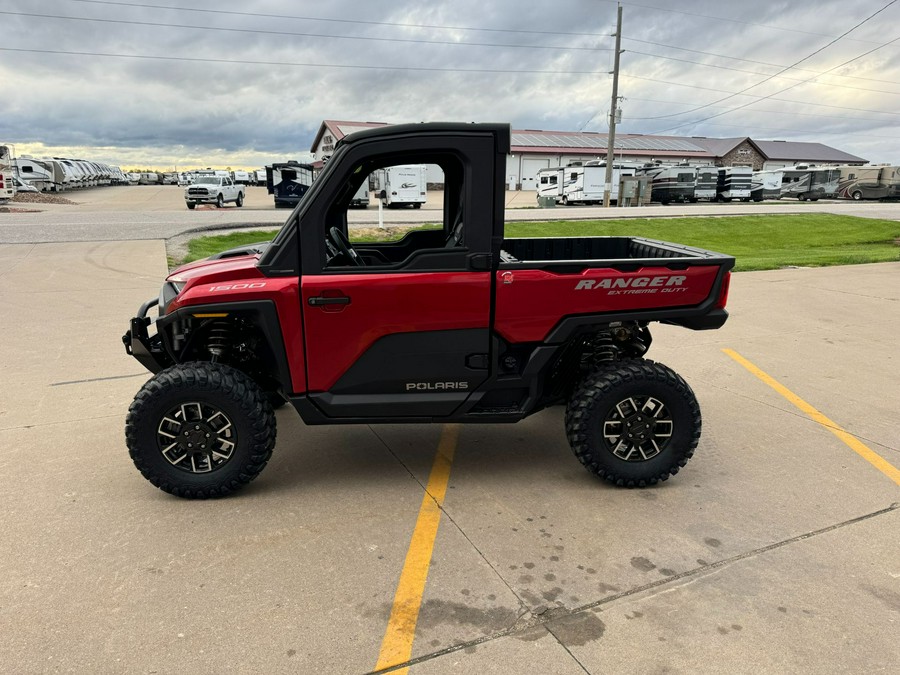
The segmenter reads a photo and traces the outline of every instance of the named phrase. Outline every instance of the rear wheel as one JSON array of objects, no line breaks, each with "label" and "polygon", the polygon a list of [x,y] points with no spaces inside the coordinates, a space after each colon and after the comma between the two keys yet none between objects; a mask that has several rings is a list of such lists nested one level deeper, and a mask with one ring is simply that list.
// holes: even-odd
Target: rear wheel
[{"label": "rear wheel", "polygon": [[629,487],[642,487],[666,480],[680,470],[692,456],[700,438],[701,418],[699,406],[689,385],[669,367],[648,360],[624,362],[614,369],[596,371],[587,377],[572,395],[566,410],[566,431],[572,450],[581,463],[593,474],[620,486]]},{"label": "rear wheel", "polygon": [[239,193],[236,199],[235,203],[236,207],[242,207],[243,205],[243,194]]},{"label": "rear wheel", "polygon": [[126,442],[133,462],[146,479],[165,492],[184,498],[203,498],[220,497],[237,490],[254,479],[263,470],[271,455],[276,436],[275,419],[268,399],[255,382],[242,372],[225,365],[205,362],[194,362],[167,368],[151,378],[136,395],[126,418]]}]

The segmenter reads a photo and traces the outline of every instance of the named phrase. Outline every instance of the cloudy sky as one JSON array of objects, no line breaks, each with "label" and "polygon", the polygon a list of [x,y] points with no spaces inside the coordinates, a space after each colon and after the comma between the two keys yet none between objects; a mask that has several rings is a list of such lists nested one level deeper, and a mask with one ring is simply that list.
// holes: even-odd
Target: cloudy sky
[{"label": "cloudy sky", "polygon": [[[305,156],[322,119],[395,122],[424,121],[507,121],[521,129],[606,131],[611,86],[616,4],[605,0],[479,0],[396,0],[390,3],[253,0],[113,1],[87,0],[0,1],[0,142],[12,142],[19,154],[78,156],[128,167],[256,166]],[[796,2],[777,0],[696,0],[675,5],[661,0],[623,1],[623,35],[619,94],[625,97],[620,132],[818,141],[873,161],[900,163],[900,1],[878,0]]]}]

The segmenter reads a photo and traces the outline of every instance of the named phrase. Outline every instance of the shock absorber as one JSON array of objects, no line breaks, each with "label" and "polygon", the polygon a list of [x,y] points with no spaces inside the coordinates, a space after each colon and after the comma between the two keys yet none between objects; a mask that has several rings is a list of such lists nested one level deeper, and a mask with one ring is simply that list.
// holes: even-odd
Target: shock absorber
[{"label": "shock absorber", "polygon": [[602,331],[593,335],[590,342],[591,365],[595,367],[611,363],[618,359],[619,351],[614,342],[612,334],[608,331]]},{"label": "shock absorber", "polygon": [[231,344],[233,344],[233,327],[230,321],[216,320],[210,326],[207,346],[213,362],[221,360],[226,354]]}]

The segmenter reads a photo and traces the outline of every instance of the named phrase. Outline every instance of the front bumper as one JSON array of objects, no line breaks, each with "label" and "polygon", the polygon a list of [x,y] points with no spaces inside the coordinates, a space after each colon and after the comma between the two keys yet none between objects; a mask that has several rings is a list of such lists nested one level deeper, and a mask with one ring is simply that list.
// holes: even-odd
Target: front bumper
[{"label": "front bumper", "polygon": [[153,373],[157,373],[169,365],[171,361],[163,346],[160,334],[149,336],[148,328],[152,321],[147,315],[150,308],[159,304],[159,297],[147,301],[140,307],[136,316],[131,319],[130,328],[122,337],[126,353],[132,356],[148,370]]}]

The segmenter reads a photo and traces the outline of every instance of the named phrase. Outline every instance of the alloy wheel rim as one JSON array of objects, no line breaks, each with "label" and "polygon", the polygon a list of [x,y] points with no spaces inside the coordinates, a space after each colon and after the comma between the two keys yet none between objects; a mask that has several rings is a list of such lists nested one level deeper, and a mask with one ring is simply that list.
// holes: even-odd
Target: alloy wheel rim
[{"label": "alloy wheel rim", "polygon": [[607,450],[619,459],[630,462],[640,462],[649,460],[660,454],[668,446],[674,431],[674,422],[668,408],[658,399],[648,395],[626,397],[611,407],[602,424],[602,437]]},{"label": "alloy wheel rim", "polygon": [[157,430],[157,444],[162,455],[172,466],[189,473],[198,474],[209,473],[221,468],[230,461],[234,453],[237,441],[237,435],[232,422],[222,410],[208,403],[199,401],[193,401],[175,405],[162,417]]}]

